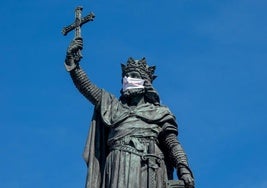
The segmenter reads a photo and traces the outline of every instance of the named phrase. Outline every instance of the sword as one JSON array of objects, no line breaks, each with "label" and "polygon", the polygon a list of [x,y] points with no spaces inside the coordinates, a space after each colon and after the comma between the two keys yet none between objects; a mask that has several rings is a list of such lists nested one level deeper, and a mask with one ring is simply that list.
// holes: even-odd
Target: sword
[{"label": "sword", "polygon": [[147,161],[147,165],[148,173],[147,177],[148,187],[146,188],[155,188],[156,186],[156,171],[158,167],[159,169],[159,165],[157,164],[157,160],[162,160],[157,156],[155,154],[155,143],[153,137],[149,142],[148,150],[148,154],[142,156],[142,159],[146,161]]}]

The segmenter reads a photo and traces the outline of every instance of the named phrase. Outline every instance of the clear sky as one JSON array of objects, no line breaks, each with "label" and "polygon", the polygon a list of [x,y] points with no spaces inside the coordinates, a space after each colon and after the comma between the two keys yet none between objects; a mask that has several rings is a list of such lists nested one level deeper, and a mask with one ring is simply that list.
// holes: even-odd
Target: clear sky
[{"label": "clear sky", "polygon": [[156,65],[158,78],[153,83],[160,95],[162,103],[168,106],[176,116],[179,126],[179,137],[188,155],[190,165],[194,172],[197,188],[223,188],[227,187],[244,188],[267,188],[267,148],[266,144],[267,128],[267,23],[266,0],[170,0],[166,1],[154,0],[116,0],[112,1],[58,0],[10,0],[0,2],[1,21],[0,40],[1,67],[0,72],[0,188],[65,188],[84,187],[86,167],[82,157],[82,153],[92,113],[93,106],[77,91],[63,65],[66,49],[73,36],[73,32],[64,38],[61,33],[62,27],[71,23],[74,19],[74,8],[80,4],[84,7],[83,16],[92,11],[96,14],[95,22],[85,24],[81,31],[84,38],[83,58],[81,65],[94,83],[118,96],[121,85],[121,74],[120,65],[130,57],[138,59],[146,57],[149,65]]}]

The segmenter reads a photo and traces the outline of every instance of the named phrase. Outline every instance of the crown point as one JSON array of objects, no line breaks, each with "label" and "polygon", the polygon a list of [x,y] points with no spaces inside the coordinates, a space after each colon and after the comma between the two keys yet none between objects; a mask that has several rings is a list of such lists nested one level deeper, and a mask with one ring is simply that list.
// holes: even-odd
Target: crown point
[{"label": "crown point", "polygon": [[135,71],[139,72],[141,76],[144,80],[149,80],[151,83],[156,77],[155,75],[154,77],[155,68],[157,67],[153,66],[149,67],[146,62],[146,58],[144,56],[143,58],[139,60],[135,60],[131,57],[129,57],[127,63],[126,61],[126,65],[122,64],[121,63],[122,73],[122,77],[124,77],[128,72]]}]

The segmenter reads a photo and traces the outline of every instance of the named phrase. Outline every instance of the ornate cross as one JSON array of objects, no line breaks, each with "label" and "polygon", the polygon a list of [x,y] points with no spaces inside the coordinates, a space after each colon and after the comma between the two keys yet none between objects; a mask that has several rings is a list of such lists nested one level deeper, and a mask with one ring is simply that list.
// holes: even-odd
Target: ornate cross
[{"label": "ornate cross", "polygon": [[84,9],[80,6],[78,6],[75,10],[75,19],[74,23],[73,23],[70,25],[63,28],[62,33],[64,36],[68,34],[71,31],[75,29],[75,37],[81,37],[81,26],[86,23],[90,21],[93,21],[95,17],[94,13],[92,12],[88,15],[82,18],[81,15],[82,9]]},{"label": "ornate cross", "polygon": [[[81,38],[81,26],[86,23],[90,21],[93,21],[95,17],[94,13],[92,12],[88,15],[82,18],[81,14],[83,7],[79,6],[75,9],[75,22],[70,25],[63,28],[62,33],[65,36],[71,31],[75,29],[75,37],[73,38]],[[82,57],[81,50],[78,50],[77,54],[75,58],[77,59],[81,59]]]}]

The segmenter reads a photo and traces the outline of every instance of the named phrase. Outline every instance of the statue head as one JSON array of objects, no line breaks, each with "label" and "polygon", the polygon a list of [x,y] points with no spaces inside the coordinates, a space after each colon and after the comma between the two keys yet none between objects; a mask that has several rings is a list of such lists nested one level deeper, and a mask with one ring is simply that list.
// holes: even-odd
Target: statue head
[{"label": "statue head", "polygon": [[140,77],[146,81],[149,81],[151,84],[153,81],[156,77],[154,74],[156,66],[151,66],[149,67],[146,62],[146,60],[144,57],[140,60],[134,60],[134,59],[130,57],[126,63],[126,65],[122,64],[121,63],[122,73],[122,77],[127,76],[130,72],[134,72],[139,73]]},{"label": "statue head", "polygon": [[[159,96],[155,89],[151,86],[153,81],[157,76],[154,75],[155,70],[156,66],[148,66],[144,57],[140,60],[134,60],[134,59],[130,57],[126,63],[125,65],[121,64],[122,71],[123,85],[123,89],[121,90],[121,94],[122,94],[120,98],[123,102],[127,101],[130,97],[134,97],[138,95],[144,95],[145,100],[156,105],[159,105]],[[124,86],[127,85],[127,87]]]}]

